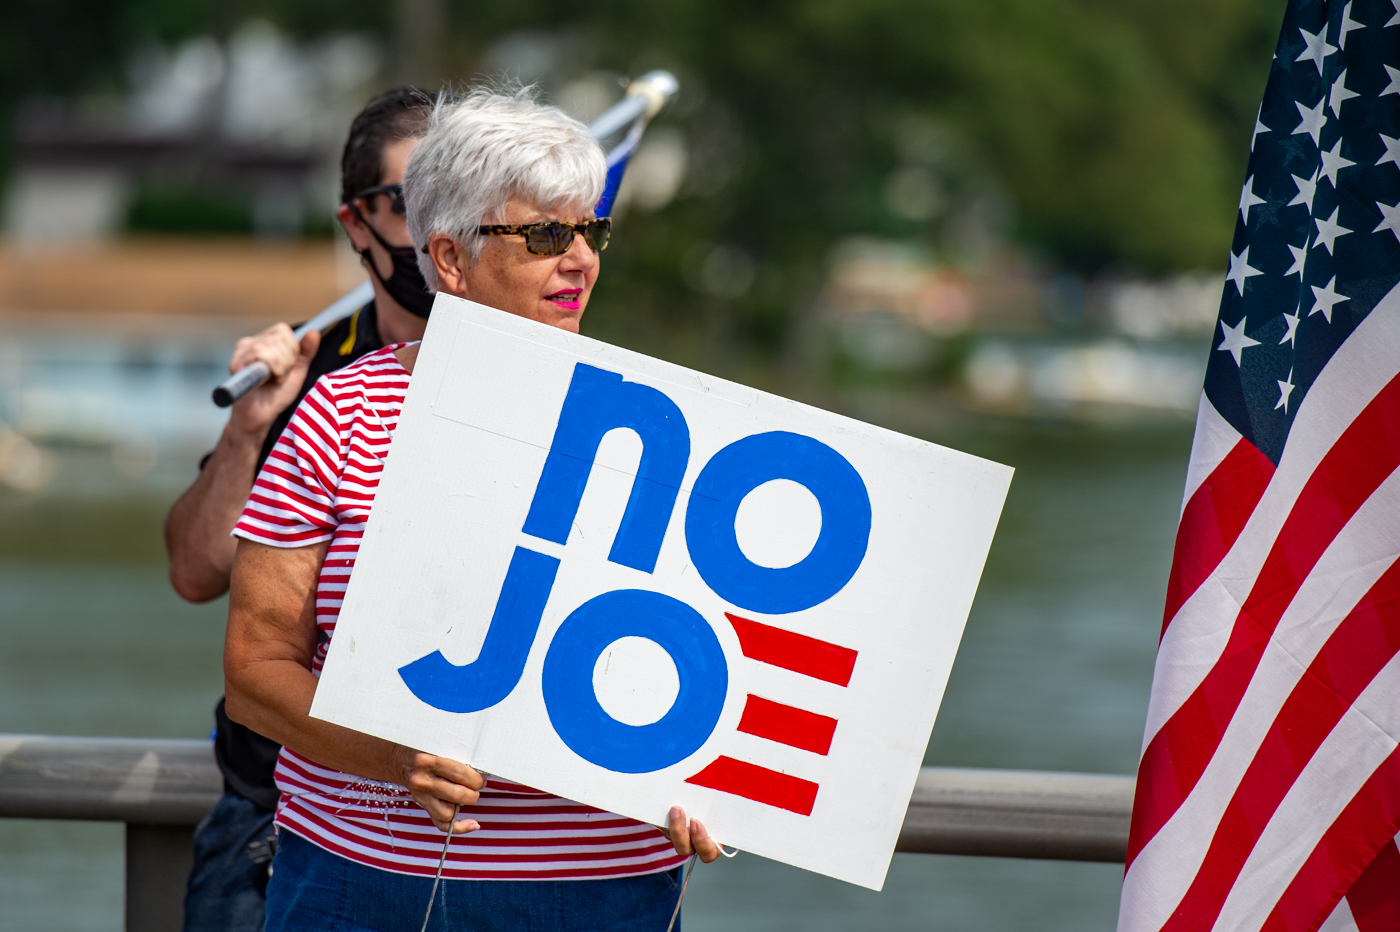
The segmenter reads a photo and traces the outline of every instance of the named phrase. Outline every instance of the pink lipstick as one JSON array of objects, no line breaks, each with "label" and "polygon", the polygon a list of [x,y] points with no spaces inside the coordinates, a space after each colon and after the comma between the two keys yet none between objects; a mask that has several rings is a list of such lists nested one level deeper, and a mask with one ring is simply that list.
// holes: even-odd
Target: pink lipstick
[{"label": "pink lipstick", "polygon": [[581,303],[579,299],[581,294],[581,289],[561,291],[545,297],[546,299],[554,303],[562,309],[569,310],[577,310],[581,307]]}]

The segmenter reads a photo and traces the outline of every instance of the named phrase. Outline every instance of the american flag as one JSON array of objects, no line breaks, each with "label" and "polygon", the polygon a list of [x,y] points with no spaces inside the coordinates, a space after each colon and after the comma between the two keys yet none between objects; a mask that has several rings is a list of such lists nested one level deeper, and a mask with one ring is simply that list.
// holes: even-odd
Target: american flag
[{"label": "american flag", "polygon": [[1138,777],[1119,923],[1121,930],[1400,930],[1400,629],[1400,162],[1400,0],[1290,0],[1253,137],[1226,282],[1197,422]]}]

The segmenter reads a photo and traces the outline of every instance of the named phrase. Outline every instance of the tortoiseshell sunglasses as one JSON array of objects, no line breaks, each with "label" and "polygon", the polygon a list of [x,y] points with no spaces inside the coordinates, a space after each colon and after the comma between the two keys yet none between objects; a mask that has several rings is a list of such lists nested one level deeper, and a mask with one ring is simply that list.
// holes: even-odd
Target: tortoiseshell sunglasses
[{"label": "tortoiseshell sunglasses", "polygon": [[610,236],[611,218],[600,218],[579,223],[553,221],[518,224],[479,226],[477,233],[484,235],[521,235],[525,237],[525,246],[529,253],[541,256],[556,256],[565,253],[571,247],[576,234],[581,234],[589,248],[595,252],[600,252],[606,249]]}]

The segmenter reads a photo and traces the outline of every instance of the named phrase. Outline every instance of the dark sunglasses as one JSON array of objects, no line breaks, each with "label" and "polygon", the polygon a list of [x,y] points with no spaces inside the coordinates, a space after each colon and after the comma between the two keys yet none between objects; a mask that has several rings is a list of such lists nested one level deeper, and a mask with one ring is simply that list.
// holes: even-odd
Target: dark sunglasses
[{"label": "dark sunglasses", "polygon": [[541,222],[526,224],[492,225],[479,227],[477,233],[484,235],[521,235],[525,237],[525,246],[529,253],[541,256],[556,256],[567,252],[572,245],[576,234],[581,234],[589,248],[596,253],[606,249],[610,236],[611,218],[599,218],[576,224],[558,221]]},{"label": "dark sunglasses", "polygon": [[382,194],[390,198],[390,207],[393,212],[399,215],[406,215],[406,207],[403,188],[401,184],[389,184],[371,187],[363,190],[354,195],[354,199],[369,199],[376,195]]}]

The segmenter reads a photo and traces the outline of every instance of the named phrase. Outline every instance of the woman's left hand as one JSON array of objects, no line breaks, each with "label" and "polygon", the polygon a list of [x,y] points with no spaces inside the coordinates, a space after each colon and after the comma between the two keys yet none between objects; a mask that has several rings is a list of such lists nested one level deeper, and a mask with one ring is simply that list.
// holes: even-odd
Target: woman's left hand
[{"label": "woman's left hand", "polygon": [[695,852],[703,863],[711,863],[721,855],[721,845],[709,836],[708,831],[698,819],[688,820],[683,809],[677,805],[669,811],[668,824],[662,831],[672,843],[677,854],[688,857]]},{"label": "woman's left hand", "polygon": [[465,764],[448,758],[436,756],[397,744],[393,750],[393,765],[401,774],[399,782],[408,789],[416,801],[427,813],[439,830],[460,833],[473,831],[481,827],[477,821],[457,814],[459,807],[470,806],[477,801],[485,780],[479,772]]}]

